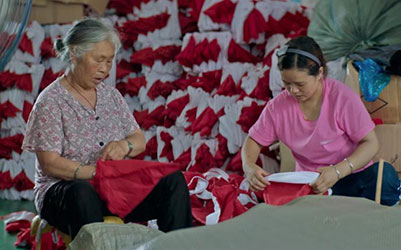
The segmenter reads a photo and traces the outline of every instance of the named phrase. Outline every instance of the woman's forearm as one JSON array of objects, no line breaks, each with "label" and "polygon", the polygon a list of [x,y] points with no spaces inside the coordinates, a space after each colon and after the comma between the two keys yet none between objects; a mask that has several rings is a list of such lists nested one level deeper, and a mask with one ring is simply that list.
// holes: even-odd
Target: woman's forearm
[{"label": "woman's forearm", "polygon": [[134,157],[140,154],[145,151],[146,147],[146,141],[145,137],[143,133],[140,129],[137,129],[135,132],[126,138],[124,139],[128,141],[132,144],[132,150],[129,149],[129,145],[127,143],[127,148],[128,148],[127,152],[130,153],[126,156],[129,157]]},{"label": "woman's forearm", "polygon": [[89,165],[83,165],[82,163],[70,160],[66,158],[62,157],[57,153],[53,152],[41,151],[36,153],[40,166],[45,173],[46,174],[58,179],[67,180],[78,179],[82,179],[86,180],[88,179],[92,179],[95,171],[95,166]]},{"label": "woman's forearm", "polygon": [[248,165],[256,162],[260,153],[262,147],[250,137],[248,136],[247,136],[243,144],[241,152],[241,156],[243,165],[243,167],[246,167]]}]

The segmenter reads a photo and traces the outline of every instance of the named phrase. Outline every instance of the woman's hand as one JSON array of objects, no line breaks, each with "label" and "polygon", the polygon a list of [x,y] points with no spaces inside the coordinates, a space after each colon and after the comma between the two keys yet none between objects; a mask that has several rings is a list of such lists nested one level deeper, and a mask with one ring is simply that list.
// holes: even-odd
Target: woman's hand
[{"label": "woman's hand", "polygon": [[248,163],[250,164],[244,164],[243,168],[245,171],[245,175],[250,185],[251,192],[252,191],[258,191],[263,190],[266,186],[270,184],[269,182],[264,179],[264,177],[269,175],[269,173],[257,165],[253,163]]},{"label": "woman's hand", "polygon": [[128,151],[129,151],[128,144],[125,140],[120,140],[122,141],[113,141],[109,143],[105,146],[101,155],[101,160],[120,160],[124,159]]},{"label": "woman's hand", "polygon": [[334,185],[339,179],[336,172],[335,166],[329,166],[327,167],[323,167],[318,169],[319,173],[320,171],[320,175],[318,178],[315,182],[311,184],[311,186],[314,192],[318,194],[321,194],[325,192],[330,188],[334,186]]}]

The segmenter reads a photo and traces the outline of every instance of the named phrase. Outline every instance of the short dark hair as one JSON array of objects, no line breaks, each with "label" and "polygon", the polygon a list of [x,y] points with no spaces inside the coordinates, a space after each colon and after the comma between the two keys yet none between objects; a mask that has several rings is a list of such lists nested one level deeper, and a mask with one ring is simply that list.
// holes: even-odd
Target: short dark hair
[{"label": "short dark hair", "polygon": [[[320,67],[317,62],[305,56],[298,54],[289,52],[282,56],[278,57],[278,67],[280,71],[292,69],[294,68],[307,70],[308,74],[316,77],[319,73],[319,69]],[[320,47],[313,38],[306,36],[301,36],[290,40],[285,44],[290,48],[298,49],[310,53],[315,56],[319,59],[324,70],[324,75],[328,74],[327,73],[327,69],[326,62],[323,56],[323,53]]]}]

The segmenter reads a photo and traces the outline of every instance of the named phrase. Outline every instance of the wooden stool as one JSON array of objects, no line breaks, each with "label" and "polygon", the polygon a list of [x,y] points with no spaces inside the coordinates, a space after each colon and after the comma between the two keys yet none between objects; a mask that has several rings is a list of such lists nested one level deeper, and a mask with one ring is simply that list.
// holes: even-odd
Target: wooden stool
[{"label": "wooden stool", "polygon": [[[54,227],[47,223],[47,221],[43,219],[41,219],[39,215],[36,215],[33,219],[31,223],[31,236],[35,236],[35,239],[37,243],[36,245],[36,249],[39,250],[41,249],[41,237],[43,233],[45,233],[50,232],[54,230]],[[120,218],[116,216],[104,216],[104,223],[124,224],[123,220]],[[55,233],[59,235],[63,240],[67,248],[71,241],[71,237],[67,234],[64,233],[59,230],[55,229]]]}]

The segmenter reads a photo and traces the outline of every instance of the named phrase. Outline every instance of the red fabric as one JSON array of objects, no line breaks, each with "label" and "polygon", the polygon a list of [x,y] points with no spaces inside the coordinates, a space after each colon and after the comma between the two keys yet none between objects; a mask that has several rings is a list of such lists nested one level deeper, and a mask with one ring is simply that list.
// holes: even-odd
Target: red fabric
[{"label": "red fabric", "polygon": [[33,106],[34,105],[29,102],[25,100],[23,106],[22,116],[25,121],[26,122],[27,122],[31,111],[33,107]]},{"label": "red fabric", "polygon": [[172,150],[172,146],[171,142],[173,139],[173,137],[169,134],[165,132],[162,131],[160,134],[161,139],[165,144],[160,155],[160,157],[166,157],[170,163],[171,162],[175,159],[174,158]]},{"label": "red fabric", "polygon": [[243,48],[239,45],[233,40],[231,40],[228,49],[228,56],[227,60],[230,62],[247,62],[255,64],[261,61],[261,58],[256,57],[250,53],[250,52]]},{"label": "red fabric", "polygon": [[200,65],[202,62],[211,60],[216,62],[220,53],[221,49],[220,45],[218,44],[217,39],[213,39],[210,43],[206,38],[202,41],[196,45],[195,37],[191,36],[189,41],[185,48],[181,52],[181,53],[177,55],[176,59],[180,64],[190,68],[194,65]]},{"label": "red fabric", "polygon": [[177,90],[178,88],[179,87],[175,86],[173,82],[163,82],[159,80],[155,81],[157,82],[154,82],[150,89],[149,89],[147,94],[150,99],[153,100],[157,98],[158,96],[162,96],[165,98],[166,98],[170,95],[173,90]]},{"label": "red fabric", "polygon": [[258,9],[254,8],[249,14],[245,21],[244,22],[243,31],[244,41],[248,43],[249,43],[251,39],[256,39],[258,38],[260,33],[264,33],[266,28],[266,22],[263,16],[259,11]]},{"label": "red fabric", "polygon": [[147,3],[151,1],[152,0],[109,0],[109,2],[107,8],[111,9],[115,9],[117,14],[125,16],[126,15],[133,12],[133,8],[136,7],[136,8],[140,8],[140,5],[142,2],[146,4]]},{"label": "red fabric", "polygon": [[166,118],[164,125],[165,127],[169,127],[174,124],[179,115],[183,112],[182,111],[189,102],[189,95],[187,94],[174,100],[170,102],[166,105],[166,108],[163,114]]},{"label": "red fabric", "polygon": [[214,112],[210,107],[207,107],[192,124],[191,126],[191,130],[192,134],[198,133],[199,131],[201,136],[209,136],[214,125],[217,122],[218,118]]},{"label": "red fabric", "polygon": [[24,52],[27,52],[33,56],[33,48],[32,41],[28,38],[27,33],[24,33],[22,37],[19,45],[19,49]]},{"label": "red fabric", "polygon": [[226,170],[229,171],[237,172],[241,174],[243,173],[242,165],[241,150],[239,150],[230,160],[227,166]]},{"label": "red fabric", "polygon": [[192,16],[188,16],[187,14],[180,11],[178,15],[181,32],[183,34],[197,32],[198,30],[197,22]]},{"label": "red fabric", "polygon": [[238,88],[240,88],[236,85],[234,80],[231,75],[228,75],[224,81],[221,84],[218,89],[216,93],[218,95],[232,96],[237,94],[239,93]]},{"label": "red fabric", "polygon": [[231,0],[224,0],[222,1],[217,3],[213,5],[203,12],[210,17],[213,22],[218,23],[222,23],[231,24],[232,19],[235,11],[236,3],[232,3]]},{"label": "red fabric", "polygon": [[113,213],[123,218],[135,208],[151,191],[161,178],[179,169],[179,165],[173,164],[136,160],[120,160],[118,161],[98,161],[97,164],[96,174],[94,180],[94,187],[99,194],[101,199],[106,200],[108,209]]},{"label": "red fabric", "polygon": [[242,108],[240,116],[237,122],[241,127],[244,132],[247,133],[249,129],[257,120],[265,105],[259,105],[255,102],[252,102],[251,106]]},{"label": "red fabric", "polygon": [[40,90],[42,90],[44,89],[54,81],[60,76],[64,73],[62,72],[54,73],[52,69],[50,68],[46,70],[45,69],[40,85]]},{"label": "red fabric", "polygon": [[268,101],[272,95],[270,90],[269,83],[269,76],[270,72],[271,71],[267,70],[264,72],[264,76],[259,79],[258,78],[258,82],[255,88],[249,96],[256,99]]},{"label": "red fabric", "polygon": [[9,170],[5,172],[0,172],[0,190],[10,189],[13,185],[13,182],[11,178]]},{"label": "red fabric", "polygon": [[188,109],[185,115],[185,118],[186,116],[188,122],[192,123],[196,118],[197,107],[195,107],[191,109]]},{"label": "red fabric", "polygon": [[13,180],[13,185],[16,190],[20,192],[26,190],[31,190],[34,188],[34,184],[27,176],[25,172],[26,171],[21,171]]},{"label": "red fabric", "polygon": [[22,112],[16,107],[8,100],[7,101],[1,104],[0,105],[0,124],[4,118],[5,119],[6,119],[10,117],[16,117],[17,113],[17,112]]},{"label": "red fabric", "polygon": [[15,86],[20,89],[25,91],[32,92],[33,85],[32,82],[31,74],[18,74],[12,73],[8,71],[3,71],[5,72],[0,73],[0,90],[3,89],[9,88]]},{"label": "red fabric", "polygon": [[137,73],[141,71],[141,69],[140,65],[135,64],[131,64],[131,63],[123,59],[117,64],[116,73],[116,79],[121,79],[128,75],[129,73],[133,72]]},{"label": "red fabric", "polygon": [[372,121],[376,124],[374,125],[379,125],[384,124],[382,119],[380,118],[373,118]]},{"label": "red fabric", "polygon": [[158,137],[154,136],[148,140],[146,146],[145,152],[135,157],[135,159],[143,160],[145,156],[148,156],[152,158],[153,159],[157,159],[157,138]]},{"label": "red fabric", "polygon": [[24,228],[29,228],[31,224],[31,221],[25,220],[17,220],[19,221],[14,221],[9,223],[5,226],[5,230],[9,233],[15,233],[19,231]]},{"label": "red fabric", "polygon": [[[270,185],[267,186],[263,191],[263,198],[265,203],[272,205],[283,205],[297,198],[302,196],[316,194],[312,190],[311,186],[308,184],[300,184],[288,183],[276,182],[270,181]],[[327,196],[327,191],[326,194]]]},{"label": "red fabric", "polygon": [[227,145],[227,139],[220,134],[217,135],[218,143],[218,148],[215,154],[215,159],[219,167],[223,166],[224,163],[229,156],[229,153]]},{"label": "red fabric", "polygon": [[272,35],[278,33],[283,34],[285,37],[292,38],[303,35],[306,35],[308,26],[309,26],[310,20],[305,16],[301,13],[297,11],[295,14],[287,11],[285,15],[279,20],[275,20],[271,15],[266,25],[266,31],[268,35]]},{"label": "red fabric", "polygon": [[198,172],[202,173],[207,172],[210,168],[217,167],[217,165],[216,161],[210,151],[210,149],[206,144],[202,144],[196,151],[195,157],[195,161],[194,165],[191,166],[189,170],[194,172]]},{"label": "red fabric", "polygon": [[122,82],[117,84],[116,87],[120,92],[122,95],[129,94],[131,97],[136,96],[137,96],[141,87],[146,87],[146,80],[145,76],[141,76],[143,77],[129,78],[127,83]]},{"label": "red fabric", "polygon": [[134,116],[139,125],[146,130],[148,130],[151,126],[156,125],[160,126],[163,125],[164,121],[164,116],[163,116],[165,108],[164,106],[159,106],[150,113],[146,110],[142,111],[134,111]]},{"label": "red fabric", "polygon": [[[29,222],[29,226],[25,228],[20,229],[17,235],[17,239],[15,243],[14,242],[14,246],[19,247],[29,248],[33,246],[35,241],[35,236],[31,236],[30,224]],[[32,248],[30,249],[34,249],[36,248]],[[42,249],[44,249],[43,247]]]},{"label": "red fabric", "polygon": [[14,151],[20,154],[22,153],[22,151],[21,147],[24,136],[21,134],[16,134],[16,135],[8,137],[0,138],[0,158],[12,159],[11,158],[11,151]]},{"label": "red fabric", "polygon": [[191,161],[191,148],[188,148],[188,150],[184,152],[178,157],[173,162],[179,165],[180,165],[180,170],[184,171]]},{"label": "red fabric", "polygon": [[48,37],[43,40],[43,41],[40,48],[41,52],[41,56],[46,59],[54,57],[56,57],[56,53],[53,46],[53,42],[51,38],[52,37]]},{"label": "red fabric", "polygon": [[129,48],[133,42],[137,40],[137,36],[140,34],[147,34],[148,32],[152,32],[158,29],[162,29],[167,25],[170,15],[166,12],[160,14],[144,18],[139,18],[138,20],[125,22],[122,27],[119,28],[122,34],[122,38],[125,48]]}]

